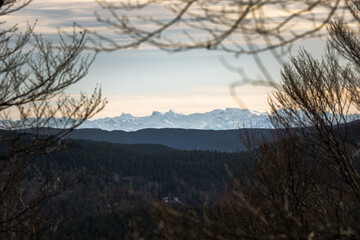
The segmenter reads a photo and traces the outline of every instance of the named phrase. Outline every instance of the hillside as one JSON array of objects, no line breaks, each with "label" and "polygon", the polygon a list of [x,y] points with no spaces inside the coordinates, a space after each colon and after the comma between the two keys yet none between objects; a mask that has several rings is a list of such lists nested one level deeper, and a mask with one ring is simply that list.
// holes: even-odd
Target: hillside
[{"label": "hillside", "polygon": [[256,137],[257,140],[268,139],[274,130],[266,129],[217,130],[205,130],[183,129],[145,129],[132,132],[119,131],[109,131],[97,129],[77,129],[68,135],[67,138],[76,139],[83,139],[97,141],[101,141],[126,144],[161,144],[172,148],[184,150],[204,150],[228,152],[243,151],[247,150],[241,141],[241,137],[245,137],[246,133]]}]

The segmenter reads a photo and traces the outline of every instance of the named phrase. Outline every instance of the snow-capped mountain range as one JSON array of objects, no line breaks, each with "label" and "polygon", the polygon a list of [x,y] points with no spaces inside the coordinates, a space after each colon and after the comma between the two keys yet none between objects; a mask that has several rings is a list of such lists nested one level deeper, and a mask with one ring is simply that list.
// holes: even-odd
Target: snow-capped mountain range
[{"label": "snow-capped mountain range", "polygon": [[93,120],[86,120],[79,128],[99,128],[105,130],[113,130],[134,131],[146,128],[173,128],[196,129],[205,129],[222,130],[244,128],[272,128],[268,118],[267,113],[260,113],[255,111],[251,111],[247,109],[227,108],[225,110],[217,109],[210,112],[202,113],[196,113],[188,115],[177,113],[171,110],[165,113],[162,113],[154,111],[151,115],[142,117],[137,117],[124,113],[119,116],[111,118],[105,118]]}]

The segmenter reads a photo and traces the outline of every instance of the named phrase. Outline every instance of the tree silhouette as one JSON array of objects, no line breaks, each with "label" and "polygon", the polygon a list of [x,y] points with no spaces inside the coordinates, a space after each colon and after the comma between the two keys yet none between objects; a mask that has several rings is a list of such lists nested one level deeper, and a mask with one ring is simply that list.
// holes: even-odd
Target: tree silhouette
[{"label": "tree silhouette", "polygon": [[[20,32],[16,26],[5,27],[5,21],[1,21],[0,44],[0,144],[0,235],[1,239],[39,239],[41,235],[55,227],[58,220],[55,213],[56,205],[52,205],[51,201],[56,196],[66,190],[73,182],[74,174],[65,175],[51,162],[41,163],[39,156],[53,152],[63,148],[62,137],[103,108],[105,103],[101,96],[101,89],[95,89],[92,95],[88,96],[83,93],[77,98],[72,97],[64,92],[68,87],[82,79],[86,75],[95,56],[82,54],[86,40],[85,33],[77,33],[75,28],[73,34],[65,37],[59,35],[59,42],[55,44],[44,40],[41,35],[37,35],[34,31],[34,26],[29,26],[25,32]],[[11,12],[18,11],[27,6],[32,1],[7,1],[2,7],[0,14],[4,19]],[[55,133],[44,131],[48,127],[58,127]]]}]

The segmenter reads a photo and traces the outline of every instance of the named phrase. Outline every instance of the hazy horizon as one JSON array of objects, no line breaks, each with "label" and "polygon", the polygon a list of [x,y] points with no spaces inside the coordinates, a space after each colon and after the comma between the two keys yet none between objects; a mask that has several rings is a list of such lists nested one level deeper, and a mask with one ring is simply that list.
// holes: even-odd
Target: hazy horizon
[{"label": "hazy horizon", "polygon": [[[123,114],[129,114],[133,116],[134,117],[145,117],[150,116],[155,112],[159,112],[160,114],[164,114],[169,112],[173,112],[177,114],[186,115],[196,114],[198,113],[202,114],[218,110],[226,111],[226,109],[231,109],[248,110],[252,113],[266,113],[266,111],[259,111],[252,109],[236,107],[227,107],[223,108],[215,108],[210,110],[206,110],[199,112],[182,112],[178,111],[175,109],[170,109],[163,111],[157,111],[155,110],[145,114],[134,114],[130,112],[123,112],[119,113],[115,116],[111,116],[114,117],[118,117],[122,115]],[[97,119],[106,118],[110,116],[100,117],[97,114],[96,116],[90,119],[91,120],[95,120]]]}]

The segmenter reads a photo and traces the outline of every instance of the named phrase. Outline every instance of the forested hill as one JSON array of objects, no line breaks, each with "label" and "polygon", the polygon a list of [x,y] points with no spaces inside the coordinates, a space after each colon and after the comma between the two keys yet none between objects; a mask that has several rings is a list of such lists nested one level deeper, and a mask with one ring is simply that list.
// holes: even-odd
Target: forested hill
[{"label": "forested hill", "polygon": [[[205,151],[191,151],[177,150],[159,145],[149,144],[133,145],[99,142],[84,140],[66,140],[67,147],[63,150],[48,156],[43,160],[50,160],[66,172],[75,172],[80,169],[84,173],[81,181],[74,189],[78,200],[85,198],[89,200],[89,206],[83,206],[88,209],[95,206],[100,209],[104,204],[103,200],[111,203],[110,198],[103,198],[103,193],[115,199],[112,204],[118,205],[126,199],[120,200],[118,192],[130,187],[132,192],[131,197],[132,201],[141,196],[150,199],[154,197],[176,196],[186,203],[194,201],[198,194],[207,192],[207,195],[214,195],[217,190],[221,190],[229,180],[229,176],[225,168],[226,164],[232,170],[236,169],[238,162],[246,159],[247,155],[243,153],[228,153]],[[192,192],[192,188],[197,189],[196,193]],[[81,191],[83,195],[78,195]]]},{"label": "forested hill", "polygon": [[183,129],[172,129],[167,128],[163,129],[144,129],[132,132],[118,131],[109,131],[98,129],[77,129],[67,136],[67,138],[76,139],[83,139],[97,141],[102,141],[115,143],[132,144],[161,144],[173,148],[183,150],[204,150],[228,152],[242,151],[246,150],[241,141],[241,136],[244,137],[247,133],[254,136],[258,139],[269,138],[271,131],[275,131],[270,129],[249,129],[227,130],[205,130]]},{"label": "forested hill", "polygon": [[247,153],[228,153],[212,151],[189,151],[172,149],[161,145],[147,144],[135,145],[68,139],[64,150],[43,157],[40,163],[51,163],[52,168],[62,169],[64,175],[79,175],[78,180],[66,193],[66,199],[60,196],[58,209],[62,214],[76,212],[76,214],[66,227],[57,232],[53,239],[126,239],[127,224],[135,217],[140,217],[143,224],[150,224],[147,229],[152,229],[150,212],[146,212],[151,202],[168,198],[170,203],[175,198],[181,206],[201,206],[206,202],[217,201],[219,194],[225,190],[230,181],[230,176],[226,165],[234,176],[238,176],[237,167],[240,161],[247,161]]},{"label": "forested hill", "polygon": [[[172,148],[182,150],[203,150],[227,152],[246,151],[247,149],[242,142],[243,139],[246,142],[248,138],[250,138],[252,147],[255,147],[259,144],[270,140],[276,138],[276,132],[283,131],[280,129],[248,129],[226,130],[208,130],[186,129],[163,128],[161,129],[146,129],[130,132],[119,130],[110,131],[98,129],[76,129],[66,136],[67,139],[78,139],[125,144],[160,144]],[[358,131],[360,121],[354,121],[347,124],[348,128],[354,129],[349,137],[354,138],[359,138]],[[52,128],[43,128],[43,134],[51,134],[59,130]],[[343,128],[346,125],[341,124],[339,130]],[[294,128],[295,132],[304,130]]]}]

